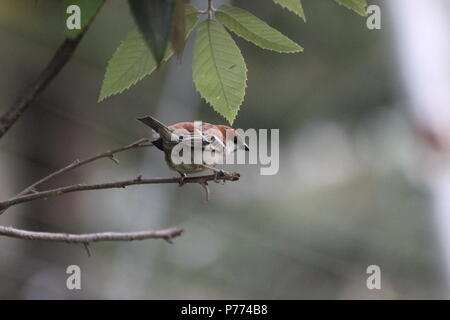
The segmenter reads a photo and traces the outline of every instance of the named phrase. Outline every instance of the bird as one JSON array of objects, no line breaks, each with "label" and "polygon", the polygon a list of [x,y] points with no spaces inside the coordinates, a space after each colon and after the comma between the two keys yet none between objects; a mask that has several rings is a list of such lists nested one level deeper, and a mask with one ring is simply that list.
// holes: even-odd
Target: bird
[{"label": "bird", "polygon": [[[151,116],[146,116],[136,119],[149,127],[156,133],[155,139],[151,141],[155,147],[164,152],[166,162],[169,168],[180,174],[180,187],[183,183],[186,175],[211,170],[214,172],[216,182],[219,174],[225,172],[216,168],[217,164],[222,163],[226,156],[239,149],[249,151],[249,147],[245,142],[243,138],[236,130],[229,126],[223,125],[216,125],[204,122],[199,125],[193,122],[180,122],[168,126]],[[188,161],[184,161],[183,154],[184,150],[191,150],[191,154],[186,156]],[[195,156],[201,151],[202,158],[197,162]]]}]

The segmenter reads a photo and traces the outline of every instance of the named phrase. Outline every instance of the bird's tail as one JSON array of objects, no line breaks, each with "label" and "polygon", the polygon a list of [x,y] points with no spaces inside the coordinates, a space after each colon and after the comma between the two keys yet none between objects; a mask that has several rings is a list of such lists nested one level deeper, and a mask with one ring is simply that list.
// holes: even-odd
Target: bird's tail
[{"label": "bird's tail", "polygon": [[145,116],[147,117],[137,118],[137,120],[138,120],[151,128],[158,133],[161,137],[162,138],[167,141],[170,141],[172,136],[172,130],[162,123],[156,119],[150,116]]}]

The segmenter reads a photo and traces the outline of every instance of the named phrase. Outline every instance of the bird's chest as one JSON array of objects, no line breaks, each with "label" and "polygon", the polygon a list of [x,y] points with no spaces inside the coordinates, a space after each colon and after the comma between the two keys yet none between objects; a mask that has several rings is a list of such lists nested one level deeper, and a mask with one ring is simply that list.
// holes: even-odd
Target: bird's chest
[{"label": "bird's chest", "polygon": [[220,150],[215,150],[209,146],[205,146],[201,148],[191,148],[179,145],[178,146],[168,145],[164,147],[165,159],[169,167],[174,170],[185,173],[193,173],[200,172],[205,170],[205,165],[211,166],[215,166],[220,163],[223,163],[223,152]]}]

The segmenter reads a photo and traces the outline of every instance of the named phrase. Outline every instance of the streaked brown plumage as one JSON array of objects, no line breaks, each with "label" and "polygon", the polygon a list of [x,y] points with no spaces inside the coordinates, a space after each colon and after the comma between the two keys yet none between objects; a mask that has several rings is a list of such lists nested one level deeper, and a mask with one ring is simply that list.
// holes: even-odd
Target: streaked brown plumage
[{"label": "streaked brown plumage", "polygon": [[[208,170],[212,170],[216,173],[221,171],[215,168],[219,159],[224,157],[238,148],[248,150],[248,147],[235,129],[225,125],[215,125],[203,122],[197,128],[193,122],[182,122],[167,126],[150,116],[137,119],[150,127],[160,136],[152,141],[155,146],[164,152],[165,156],[165,160],[169,168],[180,173],[183,177],[187,174],[196,173]],[[181,143],[187,144],[192,147],[196,144],[201,147],[203,158],[201,163],[195,163],[192,161],[189,163],[179,163],[180,158],[175,155],[173,151],[175,146]],[[194,152],[191,155],[193,161]]]}]

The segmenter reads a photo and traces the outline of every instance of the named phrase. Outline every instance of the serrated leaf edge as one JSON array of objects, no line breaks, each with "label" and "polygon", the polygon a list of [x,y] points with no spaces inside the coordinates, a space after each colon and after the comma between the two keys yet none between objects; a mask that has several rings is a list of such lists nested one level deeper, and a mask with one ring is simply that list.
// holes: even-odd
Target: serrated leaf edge
[{"label": "serrated leaf edge", "polygon": [[[257,43],[242,36],[230,28],[226,25],[222,23],[222,25],[226,27],[229,30],[241,38],[263,49],[279,53],[287,53],[289,54],[303,52],[304,48],[279,31],[269,25],[264,21],[260,19],[261,21],[271,28],[278,32],[289,40],[294,44],[300,48],[298,50],[286,51],[280,51],[270,48],[263,47],[258,44]],[[225,15],[226,15],[232,19],[237,23],[241,25],[235,18],[220,9],[221,7],[217,9],[217,11]],[[248,29],[247,30],[254,35],[256,34],[252,32]],[[258,38],[259,36],[256,35]],[[219,20],[220,22],[220,17]]]},{"label": "serrated leaf edge", "polygon": [[[111,94],[106,95],[102,95],[103,90],[103,85],[106,76],[106,72],[105,73],[102,82],[99,97],[96,103],[99,103],[110,97],[123,93],[126,90],[135,85],[144,78],[152,73],[158,68],[155,64],[155,68],[148,72],[137,78],[127,86],[118,91]],[[108,70],[108,68],[115,55],[117,54],[123,44],[124,44],[125,40],[130,33],[137,30],[140,34],[139,28],[135,28],[128,32],[124,39],[122,39],[119,45],[116,49],[112,56],[109,60],[107,64],[106,70]],[[167,62],[173,56],[174,52],[171,50],[170,54],[162,60],[163,63]],[[189,37],[192,32],[198,24],[198,19],[190,31],[187,37]],[[198,12],[193,12],[186,15],[187,16],[199,14]],[[142,33],[141,36],[142,38]]]},{"label": "serrated leaf edge", "polygon": [[[238,105],[235,114],[232,118],[229,118],[225,115],[216,110],[213,104],[210,100],[203,96],[201,92],[197,89],[197,84],[195,80],[193,81],[195,85],[195,89],[199,94],[212,108],[215,112],[224,118],[228,121],[230,125],[232,125],[238,114],[245,98],[245,97],[247,86],[248,76],[247,78],[248,69],[244,59],[243,58],[244,62],[245,69],[244,90],[244,95]],[[236,45],[242,57],[243,57],[242,53],[240,50],[240,48]],[[221,80],[221,86],[223,90],[223,84]],[[210,37],[210,33],[208,31],[208,37]],[[203,23],[207,22],[208,21],[204,21]],[[215,66],[215,67],[217,71],[217,67]],[[226,29],[225,32],[227,32]],[[228,102],[227,105],[229,105]]]},{"label": "serrated leaf edge", "polygon": [[301,6],[303,11],[303,15],[299,13],[298,13],[294,10],[293,10],[287,6],[284,5],[278,2],[276,2],[274,1],[275,4],[278,5],[284,9],[286,9],[291,12],[293,13],[302,19],[305,23],[307,22],[306,15],[305,16],[303,6],[301,2],[300,3]]},{"label": "serrated leaf edge", "polygon": [[[367,13],[366,10],[364,10],[364,14],[362,14],[353,8],[342,3],[336,0],[335,0],[335,4],[336,3],[341,6],[343,6],[343,7],[352,11],[363,17],[367,17]],[[368,4],[367,3],[366,1],[366,5],[364,9],[366,9],[368,8],[366,8]]]},{"label": "serrated leaf edge", "polygon": [[[99,97],[98,102],[101,102],[107,98],[120,94],[126,90],[133,86],[147,76],[153,73],[158,67],[155,64],[155,67],[151,69],[151,70],[137,78],[127,86],[121,89],[121,90],[108,95],[102,95],[103,90],[103,82],[106,76],[106,72],[102,82],[102,86],[101,88]],[[120,49],[123,44],[124,44],[125,40],[123,40],[122,40],[113,55],[108,62],[106,70],[108,70],[108,66],[109,67],[111,62]],[[165,63],[173,56],[173,51],[171,51],[169,55],[161,61]],[[135,31],[141,32],[136,28],[132,30],[127,34],[127,35]],[[115,81],[119,81],[121,79],[119,79]],[[126,39],[127,36],[125,36],[125,39]]]}]

